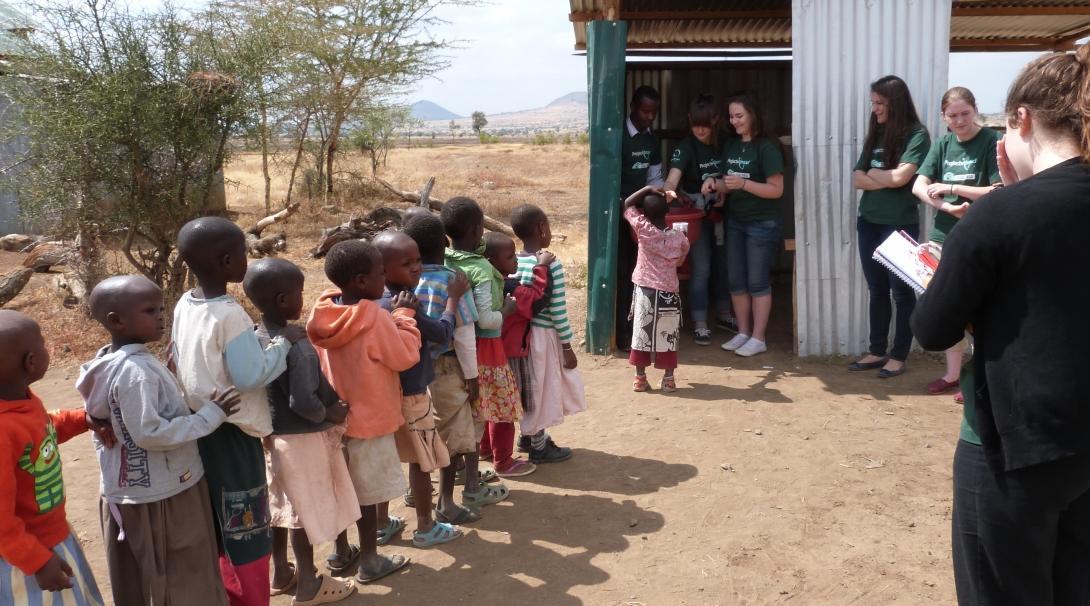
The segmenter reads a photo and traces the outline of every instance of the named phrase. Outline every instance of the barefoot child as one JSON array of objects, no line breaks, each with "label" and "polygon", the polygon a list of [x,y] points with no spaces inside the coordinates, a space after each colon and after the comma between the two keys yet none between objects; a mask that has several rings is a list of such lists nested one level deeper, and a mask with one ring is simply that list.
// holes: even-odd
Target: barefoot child
[{"label": "barefoot child", "polygon": [[[413,543],[418,547],[428,547],[455,540],[464,534],[458,527],[446,522],[435,522],[432,517],[432,492],[430,472],[450,466],[449,454],[435,427],[434,410],[426,389],[435,376],[431,350],[432,346],[449,347],[454,330],[454,317],[460,298],[468,289],[468,280],[461,273],[450,282],[446,307],[438,320],[418,312],[415,317],[421,337],[420,360],[414,367],[400,373],[402,396],[402,413],[406,420],[395,435],[402,462],[409,463],[409,476],[412,500],[417,516],[417,529],[413,535]],[[386,290],[380,305],[392,311],[392,301],[402,293],[413,293],[419,282],[422,266],[420,252],[414,240],[404,233],[391,231],[377,234],[373,242],[384,257]]]},{"label": "barefoot child", "polygon": [[271,416],[265,387],[286,369],[286,357],[292,342],[304,336],[300,329],[287,330],[264,349],[258,341],[251,318],[234,298],[227,294],[227,284],[243,282],[247,266],[245,236],[235,224],[220,217],[204,217],[188,222],[178,235],[178,253],[197,279],[198,287],[182,295],[174,310],[173,337],[176,373],[191,406],[235,385],[242,395],[239,411],[212,433],[198,442],[212,503],[219,542],[221,575],[232,606],[264,605],[269,603],[269,559],[271,552],[271,530],[262,438],[272,433]]},{"label": "barefoot child", "polygon": [[401,569],[410,561],[404,556],[383,557],[377,554],[377,506],[400,496],[406,488],[394,434],[406,422],[402,414],[399,372],[410,369],[418,362],[421,339],[413,316],[414,298],[406,292],[395,299],[393,313],[386,313],[377,303],[385,291],[385,275],[382,254],[371,244],[357,239],[337,243],[330,249],[325,261],[325,275],[337,287],[321,293],[307,323],[307,332],[318,353],[323,372],[333,387],[348,404],[345,446],[348,454],[348,467],[360,506],[361,517],[357,524],[360,541],[360,553],[349,553],[346,537],[339,537],[335,559],[345,565],[358,558],[357,582],[364,583],[375,581]]},{"label": "barefoot child", "polygon": [[632,390],[639,392],[647,391],[649,387],[645,369],[651,364],[665,371],[661,386],[663,392],[676,392],[674,371],[677,366],[677,352],[681,307],[677,267],[683,263],[690,246],[685,233],[666,226],[668,206],[660,191],[648,185],[625,200],[624,217],[636,231],[638,243],[637,263],[632,276],[634,287],[632,316],[634,320],[631,351],[628,361],[637,368]]},{"label": "barefoot child", "polygon": [[[505,301],[503,294],[503,276],[482,256],[483,212],[474,200],[457,196],[446,202],[441,211],[443,226],[452,243],[452,248],[446,251],[446,262],[448,266],[462,271],[469,277],[479,317],[477,324],[477,350],[479,381],[479,395],[475,412],[481,441],[481,457],[492,458],[496,473],[503,478],[529,475],[537,468],[530,462],[512,457],[514,446],[514,421],[518,420],[521,405],[517,382],[508,365],[501,338],[502,318],[514,311],[514,301]],[[473,478],[467,476],[466,489],[463,493],[463,502],[475,507],[483,489],[478,482],[478,491],[471,491]]]},{"label": "barefoot child", "polygon": [[0,471],[0,605],[59,604],[82,606],[102,606],[103,600],[80,545],[68,524],[65,514],[65,494],[58,445],[94,426],[112,447],[113,435],[105,424],[98,424],[82,410],[46,412],[40,399],[28,387],[44,376],[49,364],[49,355],[38,324],[27,316],[11,310],[0,310],[0,413],[0,454],[3,458],[3,467]]},{"label": "barefoot child", "polygon": [[[454,524],[464,524],[479,520],[480,513],[460,506],[454,501],[453,493],[458,473],[464,478],[472,478],[472,483],[466,483],[467,489],[481,496],[475,502],[476,506],[492,504],[506,497],[506,488],[501,485],[485,485],[482,481],[497,480],[494,470],[478,473],[478,443],[473,417],[473,406],[478,394],[475,324],[479,316],[471,296],[461,296],[458,307],[452,346],[433,348],[435,360],[435,378],[428,387],[433,403],[437,429],[451,456],[451,464],[441,471],[439,497],[436,513],[437,519]],[[423,262],[421,277],[415,291],[422,313],[434,319],[440,318],[447,308],[450,285],[459,274],[443,265],[447,239],[440,219],[428,213],[408,219],[402,231],[417,243]]]},{"label": "barefoot child", "polygon": [[[571,344],[572,330],[568,319],[563,265],[554,258],[549,268],[552,286],[548,304],[531,322],[530,348],[530,366],[533,372],[531,406],[522,419],[520,445],[529,450],[531,462],[548,463],[564,461],[571,457],[571,449],[557,446],[547,434],[547,429],[563,423],[564,417],[581,412],[587,408],[581,375],[577,369],[578,361]],[[513,209],[511,217],[512,228],[523,243],[523,251],[519,254],[517,276],[523,285],[532,283],[534,268],[538,261],[535,254],[549,246],[552,236],[548,217],[539,207],[527,204]]]},{"label": "barefoot child", "polygon": [[[287,355],[287,370],[266,387],[272,414],[273,434],[265,439],[273,544],[273,562],[272,595],[294,593],[293,605],[332,603],[348,597],[355,592],[354,584],[315,574],[313,545],[332,541],[360,517],[359,505],[345,461],[341,441],[347,408],[322,374],[317,352],[306,338],[295,341]],[[243,284],[246,294],[263,315],[257,333],[260,342],[268,343],[282,333],[289,323],[299,319],[303,303],[304,275],[297,266],[283,259],[266,258],[249,265]],[[289,531],[295,556],[294,566],[287,561],[287,546]]]},{"label": "barefoot child", "polygon": [[239,406],[241,395],[233,388],[215,394],[193,414],[174,375],[145,346],[161,339],[163,332],[163,295],[159,287],[143,276],[115,276],[96,284],[89,297],[91,315],[111,334],[111,344],[101,348],[95,358],[82,366],[76,386],[83,397],[88,415],[109,420],[115,435],[120,437],[121,447],[108,448],[98,439],[95,444],[101,471],[101,521],[114,604],[118,606],[162,605],[175,601],[212,606],[228,604],[217,562],[217,549],[208,486],[196,441],[215,431]]}]

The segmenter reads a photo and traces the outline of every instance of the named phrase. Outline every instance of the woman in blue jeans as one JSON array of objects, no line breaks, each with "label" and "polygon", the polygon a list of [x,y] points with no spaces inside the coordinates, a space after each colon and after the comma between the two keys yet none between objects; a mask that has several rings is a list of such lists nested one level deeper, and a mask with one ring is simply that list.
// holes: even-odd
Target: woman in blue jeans
[{"label": "woman in blue jeans", "polygon": [[747,357],[767,351],[766,332],[772,304],[770,270],[782,243],[779,219],[780,212],[779,201],[782,197],[784,161],[778,141],[764,134],[757,100],[749,94],[737,94],[728,99],[729,122],[739,136],[725,143],[721,166],[724,176],[707,180],[703,188],[706,194],[714,192],[729,194],[727,229],[727,264],[728,284],[739,334],[722,345],[723,349]]},{"label": "woman in blue jeans", "polygon": [[[854,168],[853,177],[854,186],[864,191],[859,203],[859,217],[857,223],[859,253],[869,293],[869,347],[867,355],[849,365],[850,372],[878,369],[879,378],[890,378],[904,373],[906,361],[913,339],[909,321],[915,306],[916,298],[913,289],[872,258],[874,250],[893,232],[903,230],[918,241],[919,227],[918,201],[912,193],[913,180],[930,147],[930,137],[920,121],[906,83],[897,76],[886,76],[872,83],[870,92],[872,111],[862,152]],[[890,299],[891,290],[896,309],[895,337],[891,349],[887,338],[893,311]]]},{"label": "woman in blue jeans", "polygon": [[708,310],[711,305],[709,287],[713,292],[720,327],[730,330],[734,324],[726,278],[726,253],[724,225],[722,221],[722,202],[716,202],[716,195],[704,196],[701,191],[704,180],[720,172],[722,141],[718,135],[719,115],[714,96],[702,93],[691,103],[688,117],[692,134],[678,143],[671,156],[670,167],[664,187],[666,197],[669,202],[680,199],[706,212],[698,238],[691,248],[689,257],[692,270],[690,281],[690,312],[694,327],[694,340],[697,345],[711,345],[711,331],[708,324]]}]

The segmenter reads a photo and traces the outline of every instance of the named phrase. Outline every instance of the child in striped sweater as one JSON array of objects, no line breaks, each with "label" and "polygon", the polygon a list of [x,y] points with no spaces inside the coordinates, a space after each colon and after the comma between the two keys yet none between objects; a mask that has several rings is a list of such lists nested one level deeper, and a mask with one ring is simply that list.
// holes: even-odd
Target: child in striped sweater
[{"label": "child in striped sweater", "polygon": [[[571,344],[573,335],[567,312],[564,269],[560,261],[554,259],[548,268],[553,282],[548,304],[531,322],[530,357],[532,397],[528,398],[532,408],[524,412],[521,422],[520,450],[529,451],[531,463],[546,463],[563,461],[571,458],[571,449],[557,446],[545,431],[549,428],[561,424],[566,416],[586,410],[583,381],[577,368],[578,360]],[[519,253],[517,276],[522,284],[533,282],[533,269],[537,262],[536,253],[550,245],[552,236],[548,216],[538,207],[527,204],[515,208],[511,216],[512,228],[523,243],[523,250]]]}]

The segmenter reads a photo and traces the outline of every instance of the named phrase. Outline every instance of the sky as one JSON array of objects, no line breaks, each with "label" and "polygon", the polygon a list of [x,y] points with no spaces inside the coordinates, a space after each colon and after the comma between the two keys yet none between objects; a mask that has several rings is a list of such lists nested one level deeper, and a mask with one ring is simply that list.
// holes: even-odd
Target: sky
[{"label": "sky", "polygon": [[[426,99],[436,103],[459,115],[468,115],[477,110],[492,114],[540,107],[569,92],[586,90],[585,58],[575,54],[573,26],[567,19],[569,4],[566,0],[492,0],[477,7],[441,7],[435,15],[448,22],[434,28],[432,32],[436,37],[458,41],[456,47],[445,52],[451,66],[436,77],[423,80],[405,100],[409,102]],[[977,98],[982,113],[1000,113],[1008,86],[1023,65],[1038,54],[1034,53],[954,53],[950,60],[949,84],[969,87]],[[148,8],[161,5],[164,0],[127,0],[132,8]],[[192,7],[203,5],[202,0],[174,0],[175,6]]]}]

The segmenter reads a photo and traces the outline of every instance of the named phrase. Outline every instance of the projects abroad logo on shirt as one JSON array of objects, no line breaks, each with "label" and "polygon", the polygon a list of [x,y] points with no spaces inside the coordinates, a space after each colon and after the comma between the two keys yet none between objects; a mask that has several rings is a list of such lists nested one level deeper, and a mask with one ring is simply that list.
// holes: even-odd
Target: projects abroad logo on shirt
[{"label": "projects abroad logo on shirt", "polygon": [[872,150],[872,154],[870,164],[872,168],[885,169],[885,163],[881,158],[884,152],[884,148],[876,148]]},{"label": "projects abroad logo on shirt", "polygon": [[753,160],[746,160],[738,158],[728,158],[726,161],[730,168],[726,171],[728,175],[736,176],[747,179],[750,178],[750,173],[745,171],[745,170],[752,161]]},{"label": "projects abroad logo on shirt", "polygon": [[650,166],[651,151],[647,150],[642,151],[634,151],[630,153],[634,161],[632,165],[632,170],[640,170],[649,168]]},{"label": "projects abroad logo on shirt", "polygon": [[976,158],[966,158],[961,160],[945,160],[944,165],[947,169],[943,176],[943,182],[957,182],[970,181],[976,178],[975,172],[964,172],[959,174],[950,169],[960,169],[960,171],[972,170],[977,162]]}]

